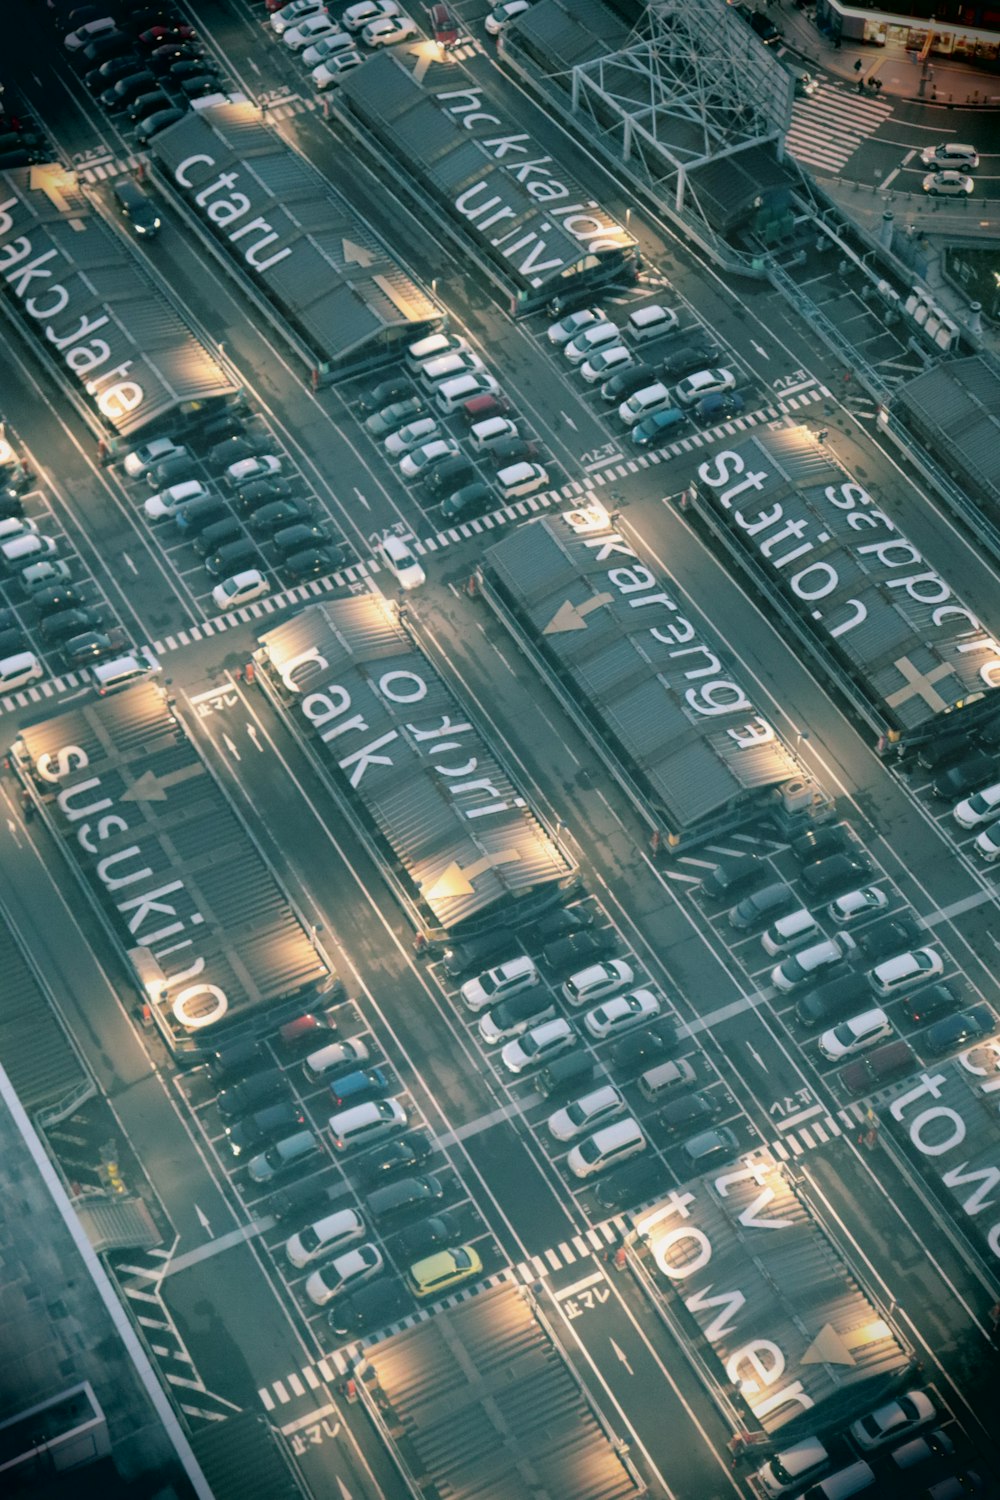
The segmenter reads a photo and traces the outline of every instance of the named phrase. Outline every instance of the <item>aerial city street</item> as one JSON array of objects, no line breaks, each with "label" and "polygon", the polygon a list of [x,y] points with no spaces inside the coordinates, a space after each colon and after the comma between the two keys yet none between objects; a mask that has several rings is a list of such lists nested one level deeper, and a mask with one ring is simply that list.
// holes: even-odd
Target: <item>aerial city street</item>
[{"label": "aerial city street", "polygon": [[967,3],[683,0],[8,0],[0,62],[0,914],[1,1345],[0,1474],[10,1496],[252,1500],[773,1500],[1000,1500],[1000,11]]}]

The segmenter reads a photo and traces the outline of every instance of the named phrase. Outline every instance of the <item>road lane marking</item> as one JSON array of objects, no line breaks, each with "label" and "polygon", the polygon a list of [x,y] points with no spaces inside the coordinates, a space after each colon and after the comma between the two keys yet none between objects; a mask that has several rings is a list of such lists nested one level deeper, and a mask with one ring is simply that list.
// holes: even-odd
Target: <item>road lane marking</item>
[{"label": "road lane marking", "polygon": [[605,1275],[601,1272],[597,1272],[557,1291],[553,1290],[551,1294],[557,1302],[571,1298],[594,1285],[607,1281]]},{"label": "road lane marking", "polygon": [[775,1124],[774,1128],[781,1132],[795,1127],[804,1121],[824,1112],[825,1108],[820,1102]]}]

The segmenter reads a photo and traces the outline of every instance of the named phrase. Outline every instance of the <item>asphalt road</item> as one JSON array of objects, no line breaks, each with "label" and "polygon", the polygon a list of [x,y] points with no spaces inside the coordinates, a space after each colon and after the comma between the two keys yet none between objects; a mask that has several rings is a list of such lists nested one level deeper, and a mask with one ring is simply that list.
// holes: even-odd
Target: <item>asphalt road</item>
[{"label": "asphalt road", "polygon": [[[93,464],[93,440],[50,377],[19,344],[0,352],[5,412],[54,484],[53,504],[104,600],[142,639],[176,641],[162,663],[190,729],[347,982],[360,1024],[402,1078],[413,1119],[432,1135],[448,1195],[492,1274],[508,1271],[542,1290],[561,1344],[658,1493],[709,1500],[740,1492],[723,1449],[729,1430],[714,1399],[629,1281],[609,1271],[587,1235],[608,1221],[589,1190],[575,1191],[543,1125],[548,1111],[528,1082],[506,1080],[437,968],[413,964],[408,931],[371,855],[340,814],[329,784],[258,693],[237,683],[211,714],[198,715],[198,698],[224,684],[255,643],[249,625],[198,640],[189,632],[205,611],[205,580],[137,516],[137,492]],[[654,867],[635,819],[593,754],[488,614],[459,590],[490,537],[461,537],[429,565],[429,585],[411,603],[413,626],[573,853],[629,960],[651,978],[686,1031],[685,1049],[723,1118],[749,1149],[797,1140],[798,1160],[887,1306],[894,1307],[953,1411],[980,1440],[990,1421],[984,1320],[994,1298],[989,1278],[898,1161],[860,1148],[842,1124],[839,1139],[805,1145],[801,1122],[836,1121],[844,1098],[767,984],[767,967],[754,943],[738,944],[694,889],[714,851]],[[297,1457],[319,1492],[336,1477],[363,1494],[396,1493],[391,1467],[365,1421],[339,1403],[337,1349],[282,1259],[282,1239],[226,1155],[208,1086],[177,1079],[153,1041],[133,1024],[119,963],[42,827],[24,828],[12,806],[0,819],[0,893],[61,1005],[178,1235],[169,1272],[155,1287],[203,1389],[186,1399],[261,1410],[303,1448]],[[672,503],[704,456],[699,449],[616,478],[625,535],[670,579],[690,610],[739,662],[773,719],[799,747],[871,853],[894,901],[929,920],[950,967],[995,1003],[996,879],[959,850],[941,811],[879,760],[827,691]],[[211,342],[220,343],[315,501],[363,557],[373,532],[396,524],[420,538],[436,529],[359,427],[346,391],[308,391],[296,363],[170,208],[160,240],[136,251]],[[324,123],[304,112],[278,127],[350,196],[428,285],[434,278],[552,457],[555,482],[601,476],[627,451],[621,435],[546,345],[543,319],[512,326],[433,230],[381,196],[369,165],[346,162]],[[644,222],[639,236],[653,274],[631,298],[667,300],[716,331],[753,404],[767,404],[789,383],[834,386],[840,372],[807,326],[767,286],[727,284],[661,228]],[[839,406],[823,419],[836,452],[987,623],[997,617],[995,578],[971,541],[920,492],[862,419]],[[295,72],[232,8],[206,3],[203,17],[239,74],[272,87]],[[67,85],[67,67],[34,59],[50,119],[70,152],[90,150],[107,126]],[[612,209],[625,210],[617,186],[507,81],[499,86],[543,148],[554,150]],[[675,1142],[653,1136],[667,1183],[684,1180]],[[746,844],[795,873],[768,833],[752,829]],[[329,1167],[339,1200],[352,1201],[354,1176]],[[864,145],[880,171],[898,145]],[[128,1280],[127,1295],[150,1294],[142,1276]],[[471,71],[497,81],[485,53]],[[316,1095],[303,1103],[323,1123]],[[20,709],[2,718],[12,735]]]}]

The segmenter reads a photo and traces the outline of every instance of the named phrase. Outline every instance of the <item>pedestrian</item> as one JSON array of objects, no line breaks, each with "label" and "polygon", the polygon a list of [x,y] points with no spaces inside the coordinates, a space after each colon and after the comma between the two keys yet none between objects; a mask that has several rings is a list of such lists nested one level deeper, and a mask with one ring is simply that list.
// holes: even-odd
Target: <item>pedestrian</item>
[{"label": "pedestrian", "polygon": [[865,82],[863,78],[859,78],[857,84],[857,91],[862,94],[864,93],[865,89]]},{"label": "pedestrian", "polygon": [[863,65],[862,59],[859,57],[854,64],[854,71],[859,73],[862,69]]},{"label": "pedestrian", "polygon": [[244,675],[244,669],[242,665],[238,665],[233,672],[233,679],[237,682],[242,682]]},{"label": "pedestrian", "polygon": [[244,670],[244,677],[247,684],[253,684],[255,680],[255,674],[256,670],[254,662],[251,660],[246,663]]}]

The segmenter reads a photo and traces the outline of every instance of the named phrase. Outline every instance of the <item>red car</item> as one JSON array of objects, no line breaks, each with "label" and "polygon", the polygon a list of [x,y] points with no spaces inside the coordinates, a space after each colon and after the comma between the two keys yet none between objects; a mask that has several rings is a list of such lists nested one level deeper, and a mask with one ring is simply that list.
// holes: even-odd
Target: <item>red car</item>
[{"label": "red car", "polygon": [[198,33],[191,26],[184,24],[173,24],[171,25],[157,25],[141,33],[138,37],[138,42],[145,47],[154,48],[172,42],[194,41]]},{"label": "red car", "polygon": [[454,14],[447,4],[434,4],[430,12],[430,20],[435,40],[441,48],[449,48],[455,45],[458,39],[458,22]]}]

